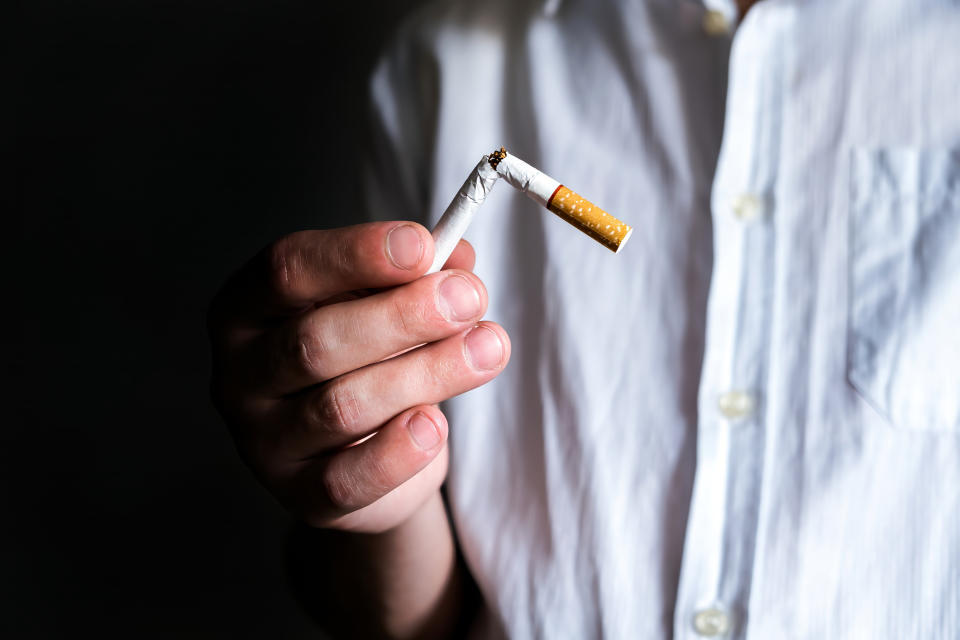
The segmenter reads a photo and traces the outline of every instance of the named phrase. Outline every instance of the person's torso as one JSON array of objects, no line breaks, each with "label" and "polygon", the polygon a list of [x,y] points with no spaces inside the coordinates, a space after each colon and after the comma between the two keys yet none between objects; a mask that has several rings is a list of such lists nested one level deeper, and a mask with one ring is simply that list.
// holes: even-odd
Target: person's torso
[{"label": "person's torso", "polygon": [[[496,381],[445,404],[451,427],[450,502],[461,548],[489,606],[489,630],[518,638],[694,638],[729,626],[728,638],[947,638],[960,633],[960,7],[945,0],[886,2],[763,0],[731,36],[718,35],[699,2],[570,0],[553,6],[504,2],[443,3],[420,15],[374,83],[396,143],[410,152],[407,205],[435,221],[479,156],[501,144],[636,228],[629,245],[616,257],[503,184],[495,188],[467,235],[479,254],[476,269],[490,291],[489,315],[512,335],[513,361]],[[410,93],[402,109],[390,103],[398,89]]]}]

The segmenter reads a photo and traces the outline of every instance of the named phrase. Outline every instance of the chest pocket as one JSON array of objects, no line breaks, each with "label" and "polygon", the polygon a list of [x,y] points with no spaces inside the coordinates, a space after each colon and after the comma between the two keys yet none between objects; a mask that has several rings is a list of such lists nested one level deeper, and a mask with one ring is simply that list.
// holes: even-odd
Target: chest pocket
[{"label": "chest pocket", "polygon": [[895,426],[921,430],[952,430],[960,433],[960,150],[887,149],[855,151],[851,162],[850,295],[848,377],[857,391]]}]

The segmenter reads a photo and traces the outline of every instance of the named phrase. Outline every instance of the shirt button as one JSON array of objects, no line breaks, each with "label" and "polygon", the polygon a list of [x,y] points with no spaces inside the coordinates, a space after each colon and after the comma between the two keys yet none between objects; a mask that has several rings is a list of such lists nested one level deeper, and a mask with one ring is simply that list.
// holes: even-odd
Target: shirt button
[{"label": "shirt button", "polygon": [[702,20],[702,27],[705,33],[712,36],[722,36],[730,33],[730,23],[726,16],[721,12],[716,10],[708,10],[704,12]]},{"label": "shirt button", "polygon": [[697,634],[707,637],[714,637],[726,635],[730,630],[730,617],[723,611],[717,608],[708,608],[696,612],[693,619],[693,627]]},{"label": "shirt button", "polygon": [[731,204],[732,213],[738,219],[745,222],[752,221],[761,215],[763,207],[761,199],[757,196],[749,193],[745,193],[736,197]]},{"label": "shirt button", "polygon": [[722,415],[729,419],[739,419],[744,418],[752,414],[755,406],[754,400],[751,394],[741,391],[730,391],[720,395],[718,402],[718,407]]}]

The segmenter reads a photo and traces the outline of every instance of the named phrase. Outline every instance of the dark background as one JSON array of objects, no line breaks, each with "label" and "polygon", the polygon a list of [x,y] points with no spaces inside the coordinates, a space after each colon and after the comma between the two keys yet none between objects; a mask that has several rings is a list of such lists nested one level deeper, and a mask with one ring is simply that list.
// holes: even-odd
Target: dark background
[{"label": "dark background", "polygon": [[6,402],[0,447],[4,512],[0,521],[0,635],[7,637],[313,637],[317,630],[294,602],[285,582],[282,549],[291,521],[244,468],[207,397],[208,359],[204,321],[208,302],[227,274],[272,239],[296,229],[334,226],[353,221],[358,190],[354,150],[364,132],[367,76],[390,30],[417,1],[338,3],[253,0],[174,2],[32,2],[3,10],[3,131],[14,180],[5,190],[6,250]]}]

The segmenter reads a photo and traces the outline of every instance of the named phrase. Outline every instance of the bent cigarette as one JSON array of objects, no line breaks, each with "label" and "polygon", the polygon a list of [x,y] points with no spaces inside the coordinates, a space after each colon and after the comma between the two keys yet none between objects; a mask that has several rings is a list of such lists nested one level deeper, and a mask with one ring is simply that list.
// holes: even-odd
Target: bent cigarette
[{"label": "bent cigarette", "polygon": [[509,155],[502,146],[499,151],[483,157],[470,174],[432,231],[436,253],[427,274],[436,273],[444,265],[498,179],[501,175],[507,182],[570,224],[616,253],[622,249],[632,233],[632,227],[614,217],[599,207],[520,159]]},{"label": "bent cigarette", "polygon": [[507,182],[556,215],[614,252],[618,254],[628,240],[633,230],[631,226],[621,221],[560,183],[515,156],[509,154],[502,148],[490,155],[490,162],[496,170]]},{"label": "bent cigarette", "polygon": [[432,231],[435,255],[427,274],[435,273],[440,270],[450,256],[472,220],[499,177],[488,156],[484,156],[470,174]]}]

